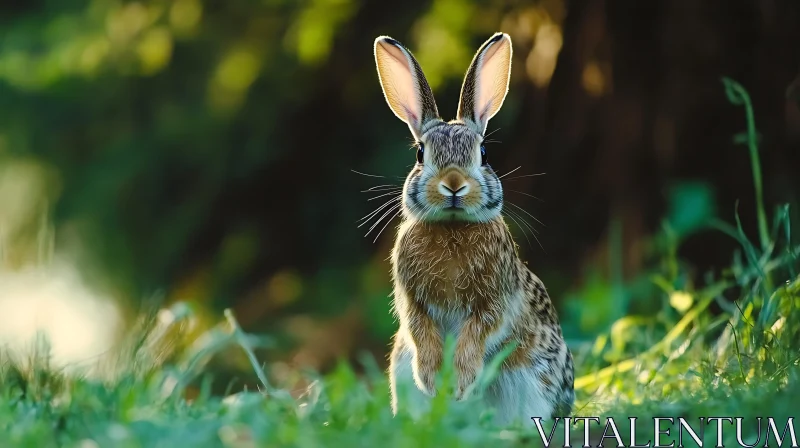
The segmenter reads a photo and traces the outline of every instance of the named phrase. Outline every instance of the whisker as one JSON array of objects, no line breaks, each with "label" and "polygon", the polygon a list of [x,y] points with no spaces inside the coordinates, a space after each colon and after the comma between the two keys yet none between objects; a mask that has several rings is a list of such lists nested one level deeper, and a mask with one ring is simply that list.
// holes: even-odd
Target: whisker
[{"label": "whisker", "polygon": [[507,208],[503,210],[508,213],[510,213],[526,226],[526,228],[530,230],[532,234],[536,234],[537,235],[539,234],[539,230],[537,229],[530,223],[521,215],[519,213]]},{"label": "whisker", "polygon": [[429,214],[435,210],[433,206],[429,204],[423,208],[423,215],[421,221],[425,221],[423,220],[428,217]]},{"label": "whisker", "polygon": [[486,134],[483,136],[484,140],[496,132],[500,130],[500,128],[497,128],[495,129],[487,134]]},{"label": "whisker", "polygon": [[365,173],[354,170],[351,169],[352,172],[357,174],[369,177],[384,178],[388,177],[387,176],[377,175]]},{"label": "whisker", "polygon": [[506,210],[506,216],[508,216],[516,225],[521,231],[526,239],[530,247],[532,247],[532,244],[525,231],[525,228],[521,226],[515,217],[510,212],[510,210]]},{"label": "whisker", "polygon": [[540,241],[536,235],[534,235],[534,239],[538,242],[537,243],[543,251],[546,255],[547,253]]},{"label": "whisker", "polygon": [[538,200],[542,202],[545,202],[540,198],[535,196],[521,191],[508,189],[507,191],[518,193],[532,198]]},{"label": "whisker", "polygon": [[507,179],[507,181],[514,180],[527,177],[533,177],[545,175],[547,173],[533,173],[535,174],[530,174],[517,176]]},{"label": "whisker", "polygon": [[507,176],[512,173],[520,169],[521,167],[522,166],[518,166],[518,167],[513,169],[502,175],[498,177],[498,179],[502,179],[503,177]]},{"label": "whisker", "polygon": [[[527,221],[522,218],[519,214],[515,213],[512,214],[510,209],[506,209],[506,212],[509,213],[509,218],[513,215],[515,216],[531,230],[531,234],[534,238],[542,250],[546,253],[546,251],[537,236],[537,232]],[[523,233],[524,235],[524,230]],[[527,235],[526,238],[527,240]],[[530,245],[530,240],[529,243]]]},{"label": "whisker", "polygon": [[381,229],[378,233],[373,241],[374,244],[380,236],[387,227],[389,223],[390,223],[400,214],[402,210],[397,210],[393,216],[387,220],[383,227]]},{"label": "whisker", "polygon": [[546,225],[534,216],[527,211],[521,207],[509,201],[505,201],[505,203],[507,203],[515,207],[523,212],[540,224],[545,227],[546,227]]},{"label": "whisker", "polygon": [[390,179],[391,178],[401,180],[405,179],[405,177],[399,176],[388,176],[380,175],[365,173],[355,170],[351,169],[350,171],[356,174],[362,175],[367,177],[384,178]]},{"label": "whisker", "polygon": [[359,228],[365,224],[373,217],[379,213],[388,206],[393,203],[398,201],[401,198],[398,196],[397,198],[393,198],[388,200],[383,204],[367,215],[355,222],[359,222],[364,221],[356,228]]},{"label": "whisker", "polygon": [[539,230],[537,229],[531,224],[521,215],[517,212],[512,211],[514,210],[509,209],[505,209],[505,212],[510,213],[511,213],[525,225],[532,233],[533,234],[537,234],[538,236]]},{"label": "whisker", "polygon": [[398,193],[398,191],[389,191],[391,192],[384,193],[374,197],[368,199],[368,201],[370,201],[383,197],[391,195],[397,195]]},{"label": "whisker", "polygon": [[385,213],[373,224],[365,235],[364,234],[365,237],[371,233],[374,228],[378,226],[383,219],[398,208],[400,208],[402,204],[398,203],[393,206]]},{"label": "whisker", "polygon": [[369,192],[382,190],[392,188],[402,189],[402,185],[387,184],[383,184],[385,185],[380,185],[369,188],[365,190],[361,190],[361,192]]}]

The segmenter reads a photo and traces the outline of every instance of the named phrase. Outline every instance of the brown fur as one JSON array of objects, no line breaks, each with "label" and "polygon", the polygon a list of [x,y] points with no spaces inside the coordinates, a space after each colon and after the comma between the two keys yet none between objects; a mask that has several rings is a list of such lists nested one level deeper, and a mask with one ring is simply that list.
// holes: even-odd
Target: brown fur
[{"label": "brown fur", "polygon": [[[410,314],[409,318],[408,331],[420,357],[417,375],[428,391],[432,392],[433,377],[441,363],[442,343],[437,324],[428,314],[430,305],[442,310],[472,312],[474,317],[466,321],[457,340],[455,367],[459,375],[459,394],[463,392],[474,380],[483,364],[486,339],[498,323],[500,311],[496,297],[500,281],[510,268],[508,259],[502,252],[486,250],[496,245],[498,235],[509,235],[505,224],[498,220],[488,223],[464,223],[458,222],[434,224],[419,223],[405,226],[398,238],[398,243],[393,254],[397,290],[395,304],[397,312]],[[507,238],[507,244],[514,244]]]},{"label": "brown fur", "polygon": [[[442,363],[442,338],[438,324],[430,313],[431,306],[446,312],[462,311],[471,315],[465,322],[457,339],[455,367],[459,377],[458,396],[474,381],[487,357],[486,340],[499,326],[504,310],[511,305],[523,307],[516,321],[510,324],[510,333],[499,346],[514,340],[518,345],[504,362],[503,368],[510,369],[530,366],[538,359],[552,353],[561,358],[560,367],[564,368],[566,349],[552,304],[541,282],[517,256],[517,248],[503,220],[499,218],[486,223],[444,222],[431,223],[407,221],[400,227],[392,257],[395,286],[395,308],[402,323],[407,322],[395,338],[396,343],[405,334],[409,335],[419,357],[415,374],[428,393],[433,393],[434,377]],[[545,373],[540,376],[544,384],[562,383],[560,376]],[[519,303],[509,300],[517,289],[522,289],[524,300]]]}]

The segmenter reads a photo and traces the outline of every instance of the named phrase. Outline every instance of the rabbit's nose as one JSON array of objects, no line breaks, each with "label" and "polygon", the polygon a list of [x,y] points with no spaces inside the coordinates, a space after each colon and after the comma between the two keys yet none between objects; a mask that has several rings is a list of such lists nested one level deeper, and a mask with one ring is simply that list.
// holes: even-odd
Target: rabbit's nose
[{"label": "rabbit's nose", "polygon": [[466,195],[470,189],[469,184],[463,179],[460,184],[455,184],[455,185],[444,180],[439,183],[438,188],[439,192],[445,196],[454,196],[458,197]]}]

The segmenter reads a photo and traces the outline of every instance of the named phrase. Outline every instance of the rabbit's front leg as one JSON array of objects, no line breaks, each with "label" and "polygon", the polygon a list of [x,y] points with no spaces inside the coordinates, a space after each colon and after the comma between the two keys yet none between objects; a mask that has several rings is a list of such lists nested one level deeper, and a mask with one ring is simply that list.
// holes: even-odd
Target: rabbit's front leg
[{"label": "rabbit's front leg", "polygon": [[415,382],[420,390],[431,397],[436,395],[435,379],[442,362],[443,352],[443,346],[441,337],[434,321],[419,302],[411,299],[406,310],[406,318],[408,333],[414,347],[414,354],[412,362],[412,370]]},{"label": "rabbit's front leg", "polygon": [[455,396],[458,401],[466,398],[465,394],[469,386],[473,384],[483,368],[487,339],[495,328],[499,319],[494,313],[485,312],[473,312],[467,319],[464,324],[457,340],[454,363],[458,381]]}]

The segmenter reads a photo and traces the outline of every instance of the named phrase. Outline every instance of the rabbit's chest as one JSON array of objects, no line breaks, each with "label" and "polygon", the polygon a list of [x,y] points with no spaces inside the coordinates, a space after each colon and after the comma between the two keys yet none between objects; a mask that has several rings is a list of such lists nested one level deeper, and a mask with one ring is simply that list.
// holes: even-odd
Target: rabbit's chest
[{"label": "rabbit's chest", "polygon": [[498,244],[497,230],[492,223],[479,224],[440,225],[424,225],[418,224],[401,228],[393,255],[395,279],[411,298],[426,305],[434,319],[443,327],[456,328],[462,320],[462,313],[484,300],[497,300],[503,289],[503,273],[509,258]]}]

